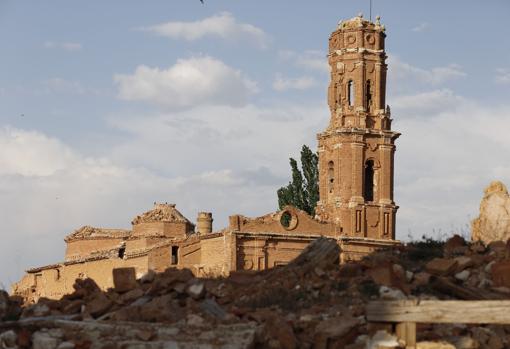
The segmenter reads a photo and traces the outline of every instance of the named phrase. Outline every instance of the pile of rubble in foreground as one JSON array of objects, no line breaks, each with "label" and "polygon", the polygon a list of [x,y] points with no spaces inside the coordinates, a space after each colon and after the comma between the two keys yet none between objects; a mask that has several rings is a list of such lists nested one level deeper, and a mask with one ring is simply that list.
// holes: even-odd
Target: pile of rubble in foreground
[{"label": "pile of rubble in foreground", "polygon": [[[76,280],[75,292],[58,301],[41,299],[38,304],[22,307],[17,299],[0,293],[0,344],[2,348],[70,349],[101,348],[299,348],[398,348],[399,344],[391,334],[370,330],[365,317],[365,306],[369,301],[385,299],[510,299],[510,249],[505,243],[497,242],[485,246],[480,243],[467,243],[458,235],[443,243],[425,241],[375,253],[359,262],[338,265],[339,249],[334,240],[317,239],[296,259],[286,266],[256,273],[233,273],[229,278],[211,279],[197,279],[187,270],[170,269],[160,274],[148,274],[139,280],[130,279],[121,269],[116,277],[116,287],[103,293],[91,279]],[[510,348],[510,327],[495,326],[443,325],[418,325],[418,348]]]}]

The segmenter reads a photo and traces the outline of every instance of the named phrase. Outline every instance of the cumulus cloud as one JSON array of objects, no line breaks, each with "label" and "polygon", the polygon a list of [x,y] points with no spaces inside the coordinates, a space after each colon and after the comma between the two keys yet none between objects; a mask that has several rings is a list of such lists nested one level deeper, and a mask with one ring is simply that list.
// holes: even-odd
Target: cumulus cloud
[{"label": "cumulus cloud", "polygon": [[258,90],[255,82],[247,78],[239,71],[226,65],[219,60],[208,56],[177,60],[176,64],[166,69],[154,68],[143,65],[138,66],[133,74],[129,75],[116,74],[114,79],[119,89],[118,95],[122,99],[130,101],[143,101],[171,108],[187,108],[199,105],[226,105],[241,106],[247,103],[248,97]]},{"label": "cumulus cloud", "polygon": [[317,82],[314,78],[307,76],[300,77],[296,78],[286,78],[280,75],[277,75],[272,85],[276,91],[284,91],[292,89],[297,90],[305,90],[316,86]]},{"label": "cumulus cloud", "polygon": [[[110,119],[110,125],[123,132],[128,132],[130,136],[128,141],[111,147],[112,156],[122,162],[148,168],[157,168],[165,173],[187,175],[206,172],[212,169],[222,169],[226,168],[249,169],[255,165],[269,168],[278,175],[286,175],[288,171],[288,156],[297,153],[303,144],[309,144],[313,147],[315,143],[315,131],[325,128],[328,122],[329,110],[324,102],[318,100],[316,104],[310,105],[304,103],[263,107],[254,105],[247,105],[243,107],[221,106],[204,106],[180,111],[135,115],[119,115]],[[161,154],[153,149],[169,149],[172,161],[161,162]]]},{"label": "cumulus cloud", "polygon": [[[132,217],[152,207],[152,201],[173,202],[189,219],[194,220],[199,210],[212,210],[215,215],[215,226],[218,230],[225,225],[229,214],[240,212],[259,214],[274,208],[274,183],[285,182],[266,168],[252,164],[243,168],[236,167],[234,161],[224,168],[209,168],[186,175],[181,172],[176,175],[164,175],[139,166],[117,163],[111,160],[112,156],[105,151],[105,157],[87,157],[58,140],[39,132],[5,127],[0,134],[0,160],[3,165],[0,174],[0,209],[3,213],[2,230],[15,233],[4,237],[2,246],[9,246],[9,250],[3,249],[0,255],[0,264],[11,266],[0,270],[0,283],[7,285],[20,277],[23,269],[34,266],[57,262],[63,259],[64,248],[62,237],[84,224],[97,226],[129,228]],[[173,167],[200,162],[205,149],[180,163],[173,153],[181,153],[183,149],[159,149],[150,149],[159,156],[161,162],[168,162]]]},{"label": "cumulus cloud", "polygon": [[496,70],[496,75],[495,80],[497,83],[506,84],[510,84],[510,69],[503,68],[499,68],[497,69]]},{"label": "cumulus cloud", "polygon": [[431,117],[455,110],[466,100],[460,96],[454,94],[453,90],[447,89],[441,89],[414,94],[397,96],[391,99],[391,108],[398,113],[399,117]]},{"label": "cumulus cloud", "polygon": [[434,67],[430,69],[425,69],[414,66],[399,59],[397,56],[389,55],[388,61],[390,78],[396,81],[407,80],[412,80],[421,83],[433,85],[439,85],[448,81],[464,77],[467,75],[459,65],[455,64],[439,67]]},{"label": "cumulus cloud", "polygon": [[278,53],[279,58],[283,61],[291,61],[297,67],[320,72],[325,73],[330,73],[330,68],[325,53],[319,50],[306,50],[300,53],[290,50],[280,50]]},{"label": "cumulus cloud", "polygon": [[253,25],[237,21],[231,13],[223,12],[201,20],[190,22],[181,22],[177,21],[164,23],[152,26],[140,28],[145,31],[161,36],[168,37],[174,39],[182,39],[188,41],[193,41],[209,37],[216,37],[221,39],[234,41],[241,40],[247,40],[252,42],[259,47],[263,48],[267,47],[269,40],[268,35],[261,29]]},{"label": "cumulus cloud", "polygon": [[[393,102],[394,129],[403,133],[397,142],[395,189],[396,200],[400,206],[398,217],[398,227],[399,237],[404,238],[408,231],[417,237],[423,235],[460,233],[469,234],[469,221],[477,216],[479,204],[483,191],[490,181],[498,179],[510,184],[510,167],[500,156],[510,150],[510,141],[505,132],[510,126],[507,114],[508,106],[485,105],[456,95],[449,91],[435,91],[425,96],[416,96],[416,110],[411,118],[406,117],[404,110],[409,111],[410,105],[404,105],[404,109]],[[446,108],[427,108],[422,101],[429,98],[434,102]]]},{"label": "cumulus cloud", "polygon": [[0,162],[2,165],[0,168],[0,175],[42,176],[48,176],[68,166],[73,160],[71,150],[64,145],[58,140],[54,138],[50,138],[36,131],[29,131],[17,129],[9,127],[4,127],[0,129]]},{"label": "cumulus cloud", "polygon": [[47,41],[42,45],[47,49],[59,49],[67,51],[78,51],[82,50],[83,47],[81,43],[73,42],[61,42]]}]

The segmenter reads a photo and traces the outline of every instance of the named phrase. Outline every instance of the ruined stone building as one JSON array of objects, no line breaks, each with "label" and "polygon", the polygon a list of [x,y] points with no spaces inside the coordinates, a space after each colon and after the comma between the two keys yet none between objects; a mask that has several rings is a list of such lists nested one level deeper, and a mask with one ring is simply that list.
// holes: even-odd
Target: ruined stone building
[{"label": "ruined stone building", "polygon": [[260,270],[285,264],[295,257],[313,240],[321,236],[331,237],[337,240],[341,250],[340,261],[356,260],[378,248],[398,244],[395,240],[395,218],[397,207],[393,199],[394,143],[400,134],[391,130],[390,109],[385,105],[387,67],[384,47],[385,29],[377,20],[374,24],[359,16],[340,23],[329,39],[329,63],[331,67],[331,79],[328,96],[331,118],[326,130],[318,134],[320,200],[314,218],[292,206],[257,218],[250,218],[240,215],[230,215],[228,227],[213,232],[213,218],[211,213],[199,212],[196,226],[185,217],[172,204],[157,204],[150,210],[134,218],[131,230],[82,227],[65,238],[67,248],[64,261],[57,264],[30,269],[19,283],[13,285],[13,292],[31,299],[42,297],[57,298],[72,291],[72,286],[76,278],[92,277],[103,289],[113,286],[112,269],[122,267],[134,267],[139,277],[151,270],[158,272],[170,267],[189,268],[197,275],[222,275],[239,270]]}]

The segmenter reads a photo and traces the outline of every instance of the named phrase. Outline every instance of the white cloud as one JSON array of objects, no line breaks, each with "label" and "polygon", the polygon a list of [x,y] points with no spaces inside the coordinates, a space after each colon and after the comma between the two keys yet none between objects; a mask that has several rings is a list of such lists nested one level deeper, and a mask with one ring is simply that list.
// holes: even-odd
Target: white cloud
[{"label": "white cloud", "polygon": [[295,66],[306,69],[320,72],[325,73],[329,73],[330,69],[328,61],[325,53],[321,51],[317,50],[306,50],[302,52],[297,52],[290,50],[280,50],[278,53],[279,58],[284,61],[292,61]]},{"label": "white cloud", "polygon": [[277,91],[284,91],[292,89],[299,90],[305,90],[316,86],[317,82],[314,78],[307,76],[300,77],[296,78],[285,78],[279,74],[278,74],[273,82],[273,88]]},{"label": "white cloud", "polygon": [[[2,167],[0,174],[0,209],[2,213],[2,229],[13,234],[5,234],[3,242],[0,246],[0,264],[10,267],[0,269],[0,283],[8,284],[21,277],[22,270],[32,266],[42,265],[62,260],[64,251],[62,238],[76,228],[85,224],[97,226],[129,228],[132,217],[150,208],[153,201],[172,202],[190,219],[194,220],[198,211],[205,210],[214,212],[216,230],[224,227],[231,213],[262,214],[275,208],[275,186],[287,180],[278,178],[266,168],[247,162],[248,166],[237,166],[235,159],[244,157],[239,154],[224,162],[228,167],[207,166],[206,170],[185,174],[186,170],[193,169],[193,163],[208,162],[206,146],[190,154],[184,151],[179,142],[168,138],[171,134],[156,139],[132,155],[128,162],[136,162],[138,156],[143,158],[147,150],[170,168],[180,168],[175,175],[162,175],[139,166],[114,164],[111,154],[105,152],[106,158],[92,158],[84,156],[63,143],[42,133],[7,127],[0,133],[0,160]],[[169,148],[149,148],[153,144],[174,146]],[[225,157],[227,153],[215,154],[216,158]],[[255,141],[255,136],[250,136],[250,142]],[[135,149],[139,139],[133,141]],[[159,126],[156,122],[148,125]]]},{"label": "white cloud", "polygon": [[393,110],[398,112],[399,117],[407,118],[410,117],[431,117],[455,110],[465,101],[462,97],[455,95],[453,91],[448,89],[442,89],[407,95],[400,95],[391,99],[391,106]]},{"label": "white cloud", "polygon": [[[270,168],[277,175],[287,175],[288,157],[298,151],[303,143],[315,146],[315,132],[309,130],[321,130],[327,126],[329,112],[325,103],[318,101],[316,105],[298,104],[265,107],[249,105],[240,108],[228,106],[203,106],[186,110],[154,114],[128,116],[124,114],[111,118],[110,125],[130,135],[128,140],[112,147],[112,156],[123,163],[150,168],[156,168],[167,173],[188,175],[226,168],[247,169],[257,166]],[[168,149],[168,161],[161,162],[161,154],[153,149]]]},{"label": "white cloud", "polygon": [[201,20],[190,22],[169,22],[152,26],[140,28],[142,30],[173,39],[181,39],[189,41],[193,41],[209,37],[215,37],[227,40],[248,40],[262,48],[267,47],[269,40],[268,35],[261,29],[253,25],[239,22],[229,12],[223,12]]},{"label": "white cloud", "polygon": [[67,51],[78,51],[82,50],[83,47],[81,43],[73,42],[61,42],[47,41],[42,45],[47,49],[61,49]]},{"label": "white cloud", "polygon": [[498,68],[499,69],[496,69],[497,76],[496,74],[495,80],[497,83],[506,84],[510,84],[510,69],[502,68]]},{"label": "white cloud", "polygon": [[73,161],[73,157],[70,149],[69,149],[56,139],[48,137],[36,131],[26,131],[8,127],[0,128],[0,162],[2,165],[0,168],[0,175],[43,176],[48,176],[68,166]]},{"label": "white cloud", "polygon": [[430,24],[426,22],[422,22],[416,26],[412,29],[412,31],[417,32],[422,32],[427,30],[430,26]]},{"label": "white cloud", "polygon": [[[510,141],[506,132],[510,127],[510,121],[507,116],[508,106],[484,105],[443,90],[417,95],[414,106],[410,103],[393,103],[394,129],[403,133],[397,142],[395,192],[397,202],[401,207],[398,214],[398,229],[400,238],[404,238],[408,230],[417,237],[425,233],[441,232],[445,234],[458,233],[468,234],[470,220],[476,217],[485,186],[494,179],[499,179],[510,185],[510,165],[505,162],[501,155],[510,152]],[[426,100],[439,106],[436,108],[426,107]],[[411,118],[407,117],[406,112],[415,108]],[[408,95],[408,102],[414,99]]]},{"label": "white cloud", "polygon": [[135,101],[142,101],[152,103],[170,108],[186,108],[201,105],[229,105],[240,106],[246,104],[249,96],[257,91],[256,83],[245,77],[241,72],[230,67],[218,60],[210,57],[196,57],[188,59],[181,59],[174,65],[167,69],[152,68],[144,65],[138,66],[132,75],[116,75],[114,79],[119,88],[119,97],[124,100]]},{"label": "white cloud", "polygon": [[421,83],[433,85],[439,85],[448,81],[464,77],[467,75],[458,64],[452,64],[441,67],[434,67],[430,69],[425,69],[417,67],[402,61],[396,56],[390,54],[388,61],[390,78],[391,78],[397,81],[404,80],[410,80]]}]

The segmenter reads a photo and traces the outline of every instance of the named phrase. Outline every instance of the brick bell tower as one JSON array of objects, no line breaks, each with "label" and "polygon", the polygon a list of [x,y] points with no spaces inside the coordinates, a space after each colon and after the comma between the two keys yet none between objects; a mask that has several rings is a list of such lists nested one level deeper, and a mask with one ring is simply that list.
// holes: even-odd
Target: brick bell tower
[{"label": "brick bell tower", "polygon": [[360,15],[352,19],[340,23],[329,39],[329,62],[331,69],[331,80],[328,92],[328,102],[331,113],[330,123],[326,130],[318,135],[320,199],[316,211],[318,220],[338,224],[342,235],[383,239],[395,239],[395,218],[398,207],[393,200],[394,164],[395,140],[401,135],[391,130],[390,109],[385,104],[387,65],[385,61],[387,57],[384,49],[385,29],[378,16],[375,23],[366,20]]}]

